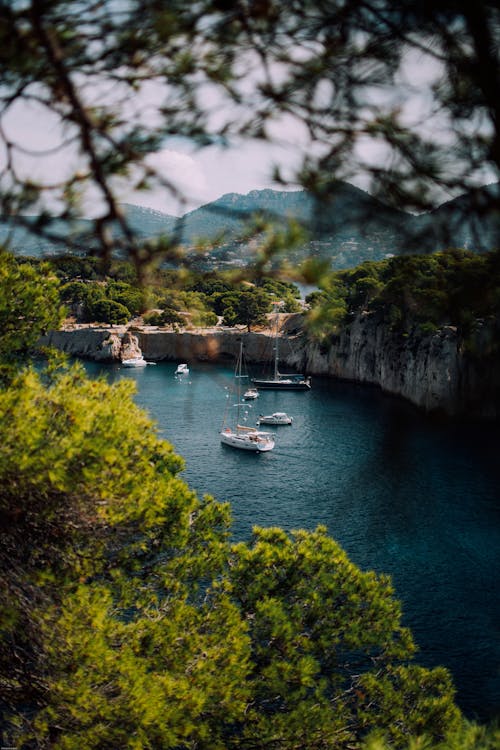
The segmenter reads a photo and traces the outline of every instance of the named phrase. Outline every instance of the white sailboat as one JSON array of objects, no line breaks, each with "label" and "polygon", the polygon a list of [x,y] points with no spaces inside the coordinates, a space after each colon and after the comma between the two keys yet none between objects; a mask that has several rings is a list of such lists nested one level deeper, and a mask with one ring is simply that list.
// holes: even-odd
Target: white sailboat
[{"label": "white sailboat", "polygon": [[276,390],[300,390],[305,391],[311,389],[311,378],[297,373],[288,374],[279,372],[279,345],[278,314],[276,311],[276,321],[274,341],[274,372],[272,377],[267,379],[252,379],[253,384],[259,389]]},{"label": "white sailboat", "polygon": [[257,453],[269,451],[273,449],[275,445],[275,440],[271,433],[258,430],[254,427],[250,427],[240,424],[242,410],[247,408],[241,398],[241,379],[246,376],[242,374],[243,346],[242,340],[240,343],[240,348],[235,370],[235,380],[236,402],[227,406],[220,435],[221,443],[236,448]]}]

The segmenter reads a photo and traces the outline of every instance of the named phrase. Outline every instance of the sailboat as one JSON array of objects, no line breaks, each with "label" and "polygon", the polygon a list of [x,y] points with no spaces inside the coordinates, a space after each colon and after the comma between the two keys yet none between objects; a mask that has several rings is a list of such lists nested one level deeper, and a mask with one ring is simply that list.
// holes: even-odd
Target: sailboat
[{"label": "sailboat", "polygon": [[310,390],[311,386],[311,377],[306,377],[302,374],[287,374],[279,372],[279,335],[278,326],[279,316],[276,311],[276,322],[274,340],[274,370],[273,377],[266,379],[252,379],[253,384],[259,389],[278,390]]},{"label": "sailboat", "polygon": [[[257,453],[269,451],[273,449],[275,445],[274,437],[271,433],[258,430],[256,427],[248,427],[240,424],[241,419],[241,410],[247,408],[242,401],[241,394],[241,384],[242,378],[247,376],[242,374],[243,351],[243,342],[240,340],[240,347],[235,369],[235,387],[237,398],[236,403],[231,404],[227,407],[220,435],[221,443],[232,447]],[[227,419],[229,413],[235,416],[234,421]],[[228,423],[232,421],[232,426]]]}]

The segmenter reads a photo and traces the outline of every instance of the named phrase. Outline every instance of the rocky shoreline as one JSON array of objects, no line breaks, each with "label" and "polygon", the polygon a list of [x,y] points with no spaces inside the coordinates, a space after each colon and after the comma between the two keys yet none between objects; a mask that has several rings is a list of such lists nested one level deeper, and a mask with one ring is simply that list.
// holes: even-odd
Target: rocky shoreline
[{"label": "rocky shoreline", "polygon": [[[500,356],[491,344],[496,332],[490,324],[479,326],[474,342],[466,348],[453,327],[445,327],[432,335],[413,334],[409,335],[396,334],[372,314],[361,314],[338,336],[332,337],[328,344],[322,344],[308,339],[302,329],[300,316],[289,316],[284,325],[290,345],[280,346],[280,360],[289,367],[305,373],[377,385],[385,392],[405,398],[426,412],[439,412],[451,416],[493,419],[500,418]],[[41,345],[54,347],[71,355],[103,362],[115,362],[141,355],[152,361],[225,361],[236,356],[241,336],[245,336],[245,352],[248,363],[265,363],[273,358],[271,331],[259,331],[248,333],[244,330],[216,328],[177,332],[150,327],[76,326],[50,332],[40,341]]]}]

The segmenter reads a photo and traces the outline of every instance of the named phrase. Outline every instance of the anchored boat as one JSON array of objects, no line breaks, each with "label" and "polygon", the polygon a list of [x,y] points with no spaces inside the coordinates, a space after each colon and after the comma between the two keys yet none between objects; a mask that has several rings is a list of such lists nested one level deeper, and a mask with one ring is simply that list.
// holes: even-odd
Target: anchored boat
[{"label": "anchored boat", "polygon": [[274,437],[271,433],[258,430],[254,427],[249,427],[241,424],[243,411],[247,408],[241,399],[241,379],[246,376],[242,374],[243,344],[240,340],[240,348],[235,369],[235,384],[231,396],[236,395],[235,403],[229,404],[226,408],[220,436],[221,443],[239,449],[257,453],[271,451],[275,445]]},{"label": "anchored boat", "polygon": [[279,372],[279,343],[278,320],[278,313],[276,313],[276,320],[274,340],[274,372],[272,377],[267,379],[252,379],[253,384],[259,389],[278,390],[310,390],[311,386],[311,377],[306,377],[302,374],[287,374]]},{"label": "anchored boat", "polygon": [[264,424],[273,425],[291,425],[293,422],[293,417],[289,416],[283,412],[276,412],[270,415],[260,415],[257,421],[258,425]]}]

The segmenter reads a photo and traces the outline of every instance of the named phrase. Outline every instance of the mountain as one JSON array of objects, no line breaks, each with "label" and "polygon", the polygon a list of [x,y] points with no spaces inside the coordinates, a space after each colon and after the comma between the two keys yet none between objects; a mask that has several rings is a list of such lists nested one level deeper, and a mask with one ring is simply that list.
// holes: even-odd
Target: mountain
[{"label": "mountain", "polygon": [[183,218],[184,225],[183,234],[184,241],[189,243],[202,236],[212,238],[222,234],[233,237],[241,237],[245,231],[245,224],[252,215],[259,214],[272,220],[284,223],[288,218],[294,218],[304,225],[313,237],[319,237],[347,229],[366,233],[383,228],[388,224],[399,224],[407,219],[407,214],[388,207],[365,192],[347,183],[338,182],[334,191],[321,203],[304,191],[296,191],[254,190],[245,195],[230,193],[225,195],[213,202],[187,213]]},{"label": "mountain", "polygon": [[[347,183],[339,181],[323,201],[316,200],[303,191],[254,190],[245,195],[229,193],[178,218],[155,210],[130,204],[121,204],[130,226],[138,237],[146,239],[176,232],[182,244],[190,248],[200,239],[213,243],[200,262],[206,266],[243,265],[251,259],[255,245],[246,235],[249,220],[257,214],[284,226],[288,218],[295,218],[305,229],[309,238],[301,245],[288,253],[289,262],[297,262],[308,255],[328,259],[334,268],[352,267],[366,259],[378,260],[392,254],[411,252],[430,252],[448,247],[467,247],[481,252],[499,245],[499,220],[491,205],[499,205],[500,183],[475,190],[451,200],[429,213],[417,216],[387,206],[366,192]],[[51,224],[51,230],[61,237],[62,244],[50,242],[20,227],[16,228],[10,237],[10,246],[14,252],[25,255],[48,255],[63,251],[71,237],[78,237],[87,248],[91,243],[92,222],[83,220],[70,227],[61,221]],[[0,242],[4,241],[11,231],[8,224],[0,221]]]},{"label": "mountain", "polygon": [[[46,231],[57,239],[42,236],[29,229],[29,225],[35,226],[38,217],[32,216],[24,216],[23,220],[28,226],[15,225],[12,221],[0,219],[0,245],[6,245],[15,253],[19,255],[40,257],[54,255],[70,249],[73,242],[84,248],[90,248],[95,242],[93,237],[94,229],[94,223],[90,220],[80,219],[75,222],[68,222],[58,219],[51,221]],[[139,238],[148,239],[171,233],[179,220],[177,217],[151,209],[124,203],[122,207],[129,226]],[[120,231],[117,226],[116,232],[119,237]]]},{"label": "mountain", "polygon": [[70,224],[61,220],[53,220],[47,230],[54,238],[45,237],[30,229],[30,224],[35,228],[37,220],[37,216],[23,216],[26,226],[17,225],[11,220],[0,218],[0,245],[5,246],[17,255],[40,257],[54,255],[65,251],[72,240],[81,242],[83,238],[91,236],[93,225],[91,221],[82,219],[77,222]]},{"label": "mountain", "polygon": [[338,182],[334,191],[322,201],[318,201],[304,191],[254,190],[245,195],[230,192],[213,202],[185,214],[183,218],[182,241],[188,247],[202,237],[216,243],[212,253],[219,263],[242,264],[249,260],[252,243],[244,240],[249,221],[254,215],[259,215],[284,227],[287,220],[293,218],[303,226],[309,238],[302,246],[290,252],[288,258],[291,262],[298,262],[310,254],[330,259],[335,267],[353,266],[367,258],[380,259],[390,252],[399,252],[402,241],[402,230],[409,223],[409,215],[385,205],[367,193],[347,183]]},{"label": "mountain", "polygon": [[126,203],[122,203],[121,207],[132,230],[140,237],[153,238],[163,234],[168,234],[172,232],[179,220],[177,217],[149,208]]},{"label": "mountain", "polygon": [[412,228],[413,241],[417,249],[431,251],[439,247],[447,247],[468,248],[481,252],[500,247],[500,183],[493,183],[468,192],[443,204],[431,212],[414,218]]}]

